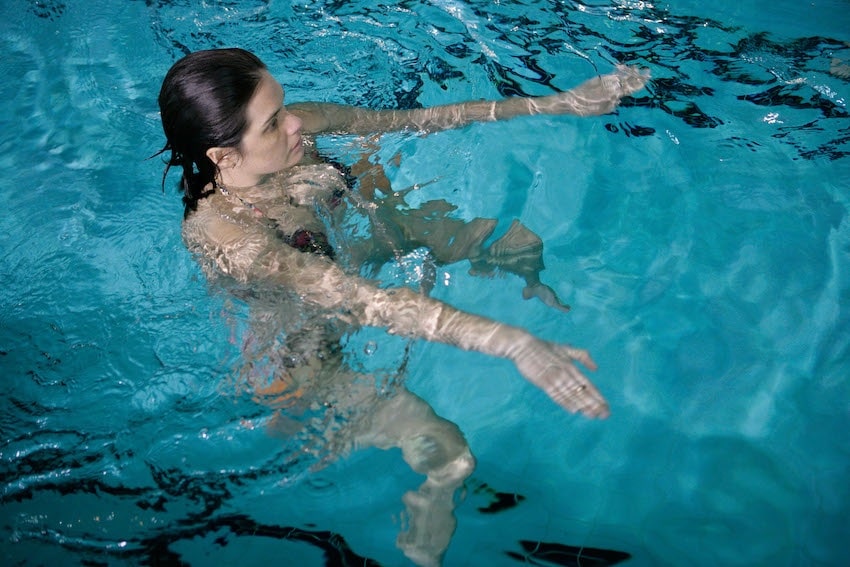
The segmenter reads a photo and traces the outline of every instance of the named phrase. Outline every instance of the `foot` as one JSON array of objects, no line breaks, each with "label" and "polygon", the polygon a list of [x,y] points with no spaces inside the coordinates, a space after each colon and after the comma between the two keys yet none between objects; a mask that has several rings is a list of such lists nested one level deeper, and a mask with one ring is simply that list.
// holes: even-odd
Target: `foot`
[{"label": "foot", "polygon": [[541,283],[526,286],[523,290],[523,298],[526,299],[536,298],[540,300],[546,305],[566,313],[570,310],[570,306],[564,303],[559,299],[554,291],[548,286]]}]

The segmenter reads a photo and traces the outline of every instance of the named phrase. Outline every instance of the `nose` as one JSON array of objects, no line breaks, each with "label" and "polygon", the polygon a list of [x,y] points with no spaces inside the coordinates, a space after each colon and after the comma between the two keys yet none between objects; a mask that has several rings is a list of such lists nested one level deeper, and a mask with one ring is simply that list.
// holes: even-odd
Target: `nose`
[{"label": "nose", "polygon": [[303,124],[300,118],[290,113],[287,113],[284,126],[287,134],[289,135],[293,135],[297,133],[301,130]]}]

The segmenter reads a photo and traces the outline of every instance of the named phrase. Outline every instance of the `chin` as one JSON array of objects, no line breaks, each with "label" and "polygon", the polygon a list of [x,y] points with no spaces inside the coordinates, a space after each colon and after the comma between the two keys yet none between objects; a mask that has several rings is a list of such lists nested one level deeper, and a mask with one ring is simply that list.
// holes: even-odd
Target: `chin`
[{"label": "chin", "polygon": [[303,146],[299,146],[297,150],[291,154],[289,166],[297,165],[303,158],[305,154]]}]

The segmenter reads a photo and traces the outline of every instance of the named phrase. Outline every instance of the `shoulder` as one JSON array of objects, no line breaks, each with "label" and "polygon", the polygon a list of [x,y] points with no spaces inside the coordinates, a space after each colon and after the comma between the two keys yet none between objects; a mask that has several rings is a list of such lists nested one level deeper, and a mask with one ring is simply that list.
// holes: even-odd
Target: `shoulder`
[{"label": "shoulder", "polygon": [[182,232],[184,241],[188,249],[199,256],[204,263],[213,265],[216,270],[232,276],[242,281],[246,280],[251,267],[257,259],[272,243],[273,235],[258,224],[240,222],[237,218],[228,216],[215,208],[208,198],[199,202],[197,210],[191,213],[183,222]]}]

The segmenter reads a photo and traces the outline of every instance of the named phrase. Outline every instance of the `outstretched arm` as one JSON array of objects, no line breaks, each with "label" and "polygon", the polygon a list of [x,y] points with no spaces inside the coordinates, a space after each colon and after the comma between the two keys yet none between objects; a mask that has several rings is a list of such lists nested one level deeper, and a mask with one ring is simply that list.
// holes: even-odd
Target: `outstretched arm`
[{"label": "outstretched arm", "polygon": [[515,117],[540,114],[570,114],[580,116],[600,115],[612,112],[622,98],[642,89],[649,78],[649,73],[636,67],[618,66],[613,73],[588,80],[575,88],[561,93],[539,97],[514,97],[496,101],[473,101],[422,109],[400,110],[373,110],[329,103],[296,103],[288,106],[288,110],[303,120],[305,133],[326,133],[364,134],[411,129],[429,132],[461,127],[471,123],[511,119]]},{"label": "outstretched arm", "polygon": [[288,287],[306,301],[337,313],[350,316],[361,324],[388,328],[389,333],[435,341],[511,360],[524,377],[546,392],[560,406],[571,412],[580,412],[591,418],[608,417],[609,409],[603,397],[576,365],[576,360],[593,371],[597,367],[586,351],[538,339],[525,330],[461,311],[442,302],[417,293],[408,288],[380,288],[364,279],[346,274],[335,264],[324,258],[275,245],[262,252],[252,264],[247,275],[249,279],[260,278]]}]

